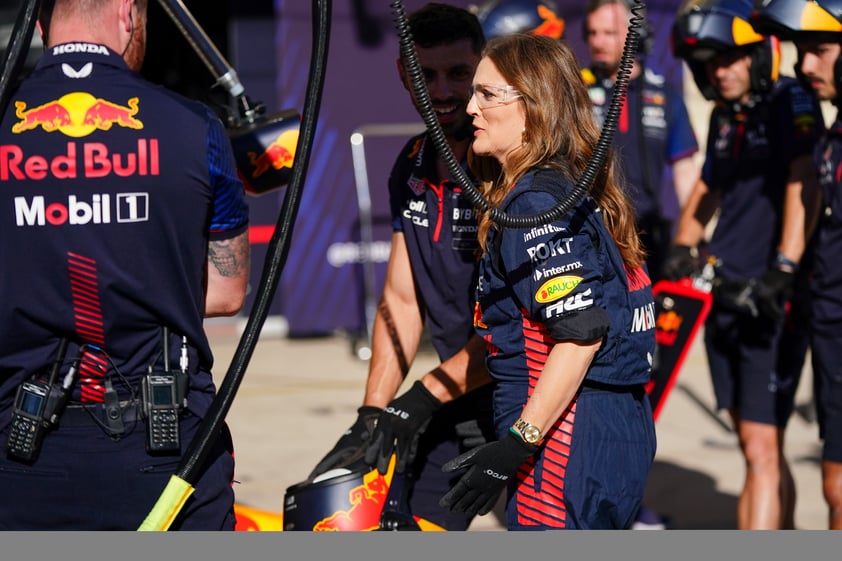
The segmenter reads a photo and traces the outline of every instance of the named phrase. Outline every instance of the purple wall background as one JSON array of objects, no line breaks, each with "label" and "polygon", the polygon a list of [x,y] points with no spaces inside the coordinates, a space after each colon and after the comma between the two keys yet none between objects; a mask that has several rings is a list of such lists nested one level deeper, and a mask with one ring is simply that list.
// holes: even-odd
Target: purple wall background
[{"label": "purple wall background", "polygon": [[[286,317],[290,336],[311,336],[343,332],[365,334],[365,249],[360,242],[360,216],[349,137],[356,129],[368,125],[421,122],[398,79],[395,65],[398,49],[393,10],[389,0],[369,0],[364,6],[367,35],[362,35],[350,1],[334,0],[333,5],[328,62],[318,126],[289,254],[269,313]],[[303,110],[312,44],[312,3],[305,0],[275,0],[275,20],[238,20],[232,25],[232,60],[249,95],[266,103],[268,113],[291,108]],[[371,250],[375,274],[375,293],[380,294],[391,233],[386,182],[391,165],[408,135],[395,135],[365,141],[367,170],[373,213],[375,247]],[[679,0],[647,2],[650,23],[654,33],[654,49],[647,63],[680,87],[682,69],[669,50],[669,31]],[[582,2],[555,0],[566,23],[565,35],[582,64],[588,61],[582,34]],[[250,198],[252,226],[274,227],[286,190]],[[266,242],[254,241],[252,288],[257,288],[266,254]],[[426,0],[404,0],[403,5],[408,13],[425,4]],[[452,4],[468,8],[477,1],[450,0]],[[251,310],[252,293],[245,309]]]}]

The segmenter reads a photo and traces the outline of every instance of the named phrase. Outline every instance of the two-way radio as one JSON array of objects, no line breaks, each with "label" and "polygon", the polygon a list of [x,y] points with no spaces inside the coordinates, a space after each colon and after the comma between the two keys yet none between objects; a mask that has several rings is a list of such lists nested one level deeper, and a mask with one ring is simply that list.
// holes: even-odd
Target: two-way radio
[{"label": "two-way radio", "polygon": [[49,393],[49,385],[36,381],[26,381],[20,385],[17,392],[7,445],[7,453],[12,456],[24,461],[34,461],[38,456],[43,438],[47,430],[43,423],[43,417]]},{"label": "two-way radio", "polygon": [[51,367],[47,380],[37,376],[21,383],[16,393],[6,449],[8,455],[26,462],[34,462],[38,457],[44,437],[48,431],[56,427],[62,412],[69,398],[69,389],[78,368],[78,361],[74,362],[60,383],[58,377],[67,352],[68,340],[64,337],[60,342],[56,357]]},{"label": "two-way radio", "polygon": [[179,416],[184,405],[183,400],[185,393],[184,384],[187,378],[187,344],[186,337],[182,337],[182,345],[179,372],[170,371],[169,354],[169,329],[163,327],[163,371],[155,371],[151,365],[142,382],[142,396],[143,410],[146,423],[146,448],[149,453],[163,454],[180,452]]}]

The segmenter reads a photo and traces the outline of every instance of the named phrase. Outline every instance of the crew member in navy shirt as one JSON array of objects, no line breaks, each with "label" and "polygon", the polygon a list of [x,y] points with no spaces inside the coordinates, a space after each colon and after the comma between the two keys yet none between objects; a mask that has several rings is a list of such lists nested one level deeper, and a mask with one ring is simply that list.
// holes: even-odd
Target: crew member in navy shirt
[{"label": "crew member in navy shirt", "polygon": [[[175,471],[214,398],[213,357],[202,325],[205,317],[234,315],[243,305],[249,269],[246,201],[225,129],[209,108],[144,81],[139,75],[146,43],[147,0],[57,0],[51,10],[40,15],[46,51],[31,75],[11,95],[0,129],[0,207],[5,208],[0,228],[0,406],[0,488],[0,530],[137,530]],[[198,472],[193,491],[169,528],[180,530],[234,530],[233,461],[230,435],[225,427]],[[15,400],[19,388],[36,386],[53,376],[68,399],[35,450],[27,443],[26,418],[13,414],[13,408],[32,411],[26,400]],[[160,425],[144,414],[144,404],[173,405]]]},{"label": "crew member in navy shirt", "polygon": [[[801,266],[810,273],[810,338],[814,396],[819,435],[822,440],[821,465],[823,495],[828,507],[828,524],[830,529],[842,530],[842,363],[839,359],[839,351],[842,345],[842,190],[842,118],[839,113],[815,149],[814,158],[822,193],[822,210],[810,247],[810,260]],[[842,50],[842,13],[839,0],[775,0],[763,4],[751,21],[756,30],[766,29],[777,34],[783,40],[792,40],[797,48],[799,75],[821,100],[828,100],[838,107],[842,98],[842,76],[839,72]]]},{"label": "crew member in navy shirt", "polygon": [[776,39],[756,34],[748,21],[753,4],[748,0],[709,0],[684,3],[673,27],[675,54],[687,62],[703,95],[716,102],[710,120],[706,157],[701,176],[681,217],[666,273],[670,277],[681,277],[697,266],[692,260],[715,209],[720,212],[708,245],[710,258],[717,262],[713,306],[705,325],[705,346],[718,408],[727,410],[733,421],[747,470],[737,509],[739,529],[783,529],[794,527],[795,488],[784,452],[784,431],[793,408],[801,368],[781,368],[778,354],[787,351],[791,341],[783,336],[784,310],[816,214],[818,186],[810,155],[823,127],[822,115],[816,99],[793,78],[777,77],[779,51]]},{"label": "crew member in navy shirt", "polygon": [[[440,507],[439,500],[459,475],[442,473],[444,463],[467,448],[480,444],[492,435],[491,388],[484,364],[484,342],[472,332],[473,306],[478,264],[477,215],[458,182],[452,178],[444,160],[440,158],[428,132],[409,139],[401,149],[390,174],[388,187],[393,229],[391,249],[384,285],[373,326],[372,353],[365,393],[356,421],[310,474],[312,478],[337,466],[352,469],[373,464],[385,474],[393,451],[397,455],[396,469],[406,481],[406,504],[390,511],[416,530],[418,518],[446,530],[466,530],[474,517]],[[464,8],[431,2],[409,15],[409,25],[432,104],[447,142],[458,161],[464,161],[471,138],[470,120],[465,112],[471,79],[485,41],[478,19]],[[420,348],[425,329],[442,364],[413,383],[407,391],[396,397]],[[410,93],[414,90],[404,58],[397,63],[401,81]],[[456,386],[445,383],[448,373],[464,376]]]}]

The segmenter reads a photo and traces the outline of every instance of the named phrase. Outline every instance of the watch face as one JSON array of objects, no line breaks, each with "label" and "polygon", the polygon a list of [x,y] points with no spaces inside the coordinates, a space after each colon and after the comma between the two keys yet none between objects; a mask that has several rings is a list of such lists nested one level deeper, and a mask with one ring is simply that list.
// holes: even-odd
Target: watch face
[{"label": "watch face", "polygon": [[528,443],[533,444],[538,442],[541,438],[541,434],[540,430],[536,427],[532,426],[527,426],[523,432],[524,438]]}]

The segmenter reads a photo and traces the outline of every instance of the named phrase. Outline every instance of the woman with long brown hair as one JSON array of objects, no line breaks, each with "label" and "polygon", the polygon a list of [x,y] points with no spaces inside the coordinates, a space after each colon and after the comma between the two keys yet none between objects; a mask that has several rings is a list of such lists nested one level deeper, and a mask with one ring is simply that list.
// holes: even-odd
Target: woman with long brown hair
[{"label": "woman with long brown hair", "polygon": [[[487,364],[495,385],[495,419],[499,440],[471,450],[446,464],[445,471],[469,468],[441,503],[456,510],[487,513],[508,484],[507,521],[508,529],[628,528],[636,518],[655,451],[654,423],[644,384],[649,380],[654,348],[654,303],[632,209],[617,180],[610,157],[584,199],[558,221],[528,229],[504,229],[494,224],[486,212],[480,219],[481,265],[474,327],[488,344]],[[469,109],[475,129],[471,166],[492,206],[513,215],[533,215],[552,209],[569,194],[593,153],[599,133],[574,54],[562,41],[518,33],[489,41],[476,72]]]}]

